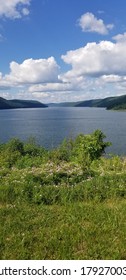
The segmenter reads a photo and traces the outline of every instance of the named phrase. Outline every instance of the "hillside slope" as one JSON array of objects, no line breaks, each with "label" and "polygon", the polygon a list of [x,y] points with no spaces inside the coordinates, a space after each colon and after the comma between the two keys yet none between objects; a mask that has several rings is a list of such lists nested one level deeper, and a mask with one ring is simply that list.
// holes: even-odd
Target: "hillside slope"
[{"label": "hillside slope", "polygon": [[113,97],[109,97],[102,99],[93,99],[84,101],[70,102],[52,103],[46,104],[50,107],[94,107],[105,108],[109,110],[109,109],[118,110],[125,110],[126,108],[126,95],[122,95],[122,96]]},{"label": "hillside slope", "polygon": [[37,101],[31,100],[16,100],[18,99],[11,100],[7,100],[1,97],[0,98],[0,109],[11,109],[26,108],[44,108],[48,107],[48,106],[44,104]]},{"label": "hillside slope", "polygon": [[110,97],[102,99],[96,99],[92,100],[82,101],[75,105],[75,107],[101,107],[109,109],[114,109],[118,110],[122,109],[126,109],[126,95],[121,96],[115,97]]}]

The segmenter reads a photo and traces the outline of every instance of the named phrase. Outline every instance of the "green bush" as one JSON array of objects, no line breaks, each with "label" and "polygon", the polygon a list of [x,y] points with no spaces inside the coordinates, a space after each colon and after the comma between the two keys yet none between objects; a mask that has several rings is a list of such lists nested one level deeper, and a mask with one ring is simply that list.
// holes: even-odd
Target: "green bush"
[{"label": "green bush", "polygon": [[40,153],[40,148],[37,144],[35,138],[31,137],[30,137],[24,145],[24,153],[29,155],[32,156],[38,156]]},{"label": "green bush", "polygon": [[73,147],[73,156],[77,157],[80,160],[78,161],[82,161],[84,156],[84,160],[85,159],[87,155],[89,161],[92,161],[99,158],[105,153],[105,149],[112,144],[109,142],[105,142],[103,141],[106,136],[99,130],[96,130],[95,132],[89,135],[87,135],[81,134],[77,136],[74,142]]},{"label": "green bush", "polygon": [[17,161],[17,160],[21,158],[21,155],[19,151],[16,151],[12,152],[8,150],[5,150],[0,156],[0,166],[2,167],[11,168]]},{"label": "green bush", "polygon": [[65,139],[61,144],[59,148],[58,149],[58,157],[60,160],[69,161],[71,157],[74,143],[72,139]]},{"label": "green bush", "polygon": [[6,148],[8,152],[12,153],[15,152],[19,152],[22,156],[24,153],[24,146],[23,142],[18,139],[19,138],[13,138],[15,139],[11,139],[6,145]]}]

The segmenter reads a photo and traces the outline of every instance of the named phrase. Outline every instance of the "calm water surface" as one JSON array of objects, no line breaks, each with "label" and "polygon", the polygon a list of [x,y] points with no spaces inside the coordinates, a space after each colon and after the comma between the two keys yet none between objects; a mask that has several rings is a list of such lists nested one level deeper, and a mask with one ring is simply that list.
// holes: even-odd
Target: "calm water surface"
[{"label": "calm water surface", "polygon": [[107,153],[112,153],[120,155],[126,155],[126,112],[108,111],[102,108],[78,108],[48,107],[50,108],[32,109],[27,109],[5,110],[0,110],[0,142],[4,142],[8,141],[11,137],[17,137],[21,139],[21,140],[25,140],[31,136],[35,137],[40,144],[47,148],[51,148],[55,147],[61,143],[64,138],[70,137],[74,137],[80,133],[92,133],[95,129],[100,129],[104,132],[107,137],[106,140],[112,142],[112,147],[107,149]]}]

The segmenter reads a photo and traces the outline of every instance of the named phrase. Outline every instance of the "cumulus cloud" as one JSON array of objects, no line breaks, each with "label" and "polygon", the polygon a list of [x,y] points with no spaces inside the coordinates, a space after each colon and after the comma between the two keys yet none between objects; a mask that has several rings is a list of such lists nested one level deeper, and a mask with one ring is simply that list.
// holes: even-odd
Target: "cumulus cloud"
[{"label": "cumulus cloud", "polygon": [[11,85],[6,79],[0,71],[0,90],[7,90],[11,88]]},{"label": "cumulus cloud", "polygon": [[54,58],[55,57],[50,57],[47,59],[39,59],[35,60],[31,58],[31,59],[24,60],[22,64],[18,64],[17,62],[13,61],[10,64],[10,74],[5,76],[5,80],[13,84],[31,84],[52,82],[56,82],[58,79],[59,66],[57,64]]},{"label": "cumulus cloud", "polygon": [[30,4],[31,0],[0,0],[0,14],[1,18],[2,16],[13,19],[21,18],[24,14],[25,16],[29,14],[29,10],[28,8]]},{"label": "cumulus cloud", "polygon": [[78,21],[79,26],[81,27],[83,32],[94,32],[104,35],[108,34],[108,31],[112,29],[113,29],[114,25],[113,24],[109,24],[105,25],[102,19],[97,19],[94,15],[94,14],[88,12],[84,14],[83,14]]},{"label": "cumulus cloud", "polygon": [[98,77],[104,75],[117,75],[122,76],[126,75],[126,44],[125,40],[122,40],[115,43],[108,41],[101,41],[100,43],[92,42],[94,43],[89,43],[85,46],[81,48],[75,50],[69,51],[64,55],[62,55],[62,58],[64,62],[71,65],[72,69],[63,75],[62,78],[66,79],[66,81],[72,77],[83,76]]},{"label": "cumulus cloud", "polygon": [[89,43],[78,49],[69,51],[64,55],[62,55],[62,59],[65,63],[70,65],[71,69],[68,71],[63,73],[57,63],[54,57],[50,57],[46,59],[26,59],[20,64],[13,60],[10,64],[10,72],[7,76],[0,73],[0,88],[1,92],[8,92],[9,88],[12,88],[12,92],[17,92],[17,99],[21,94],[21,98],[30,98],[39,99],[44,102],[60,101],[80,100],[100,97],[100,98],[111,95],[120,95],[126,88],[126,33],[117,35],[112,39],[116,41],[102,41],[98,43],[95,42]]},{"label": "cumulus cloud", "polygon": [[119,34],[113,37],[114,40],[118,42],[126,42],[126,32],[123,34]]},{"label": "cumulus cloud", "polygon": [[65,92],[70,93],[70,92],[74,92],[83,90],[93,83],[87,79],[83,77],[77,77],[73,79],[72,78],[66,81],[65,82],[64,76],[64,74],[62,78],[62,75],[59,75],[59,79],[58,82],[53,83],[37,84],[31,85],[28,90],[30,93],[37,92],[43,93],[45,92],[56,93],[57,96],[57,93],[61,93],[61,94]]},{"label": "cumulus cloud", "polygon": [[69,91],[70,89],[70,92],[73,87],[70,83],[62,83],[58,82],[60,83],[54,83],[40,84],[34,85],[29,87],[29,92],[50,92],[55,91],[55,92],[59,91],[57,92],[62,91],[67,91],[65,90]]}]

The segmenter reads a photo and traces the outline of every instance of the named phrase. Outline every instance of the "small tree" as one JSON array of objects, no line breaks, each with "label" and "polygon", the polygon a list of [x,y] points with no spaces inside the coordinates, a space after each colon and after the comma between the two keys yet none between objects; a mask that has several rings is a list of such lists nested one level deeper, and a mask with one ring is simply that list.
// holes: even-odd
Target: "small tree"
[{"label": "small tree", "polygon": [[73,156],[81,165],[84,172],[88,172],[89,169],[92,161],[99,158],[100,157],[105,153],[105,148],[111,145],[111,143],[109,142],[105,142],[103,141],[106,136],[100,130],[96,130],[95,132],[89,135],[87,135],[81,134],[76,137],[73,147]]}]

